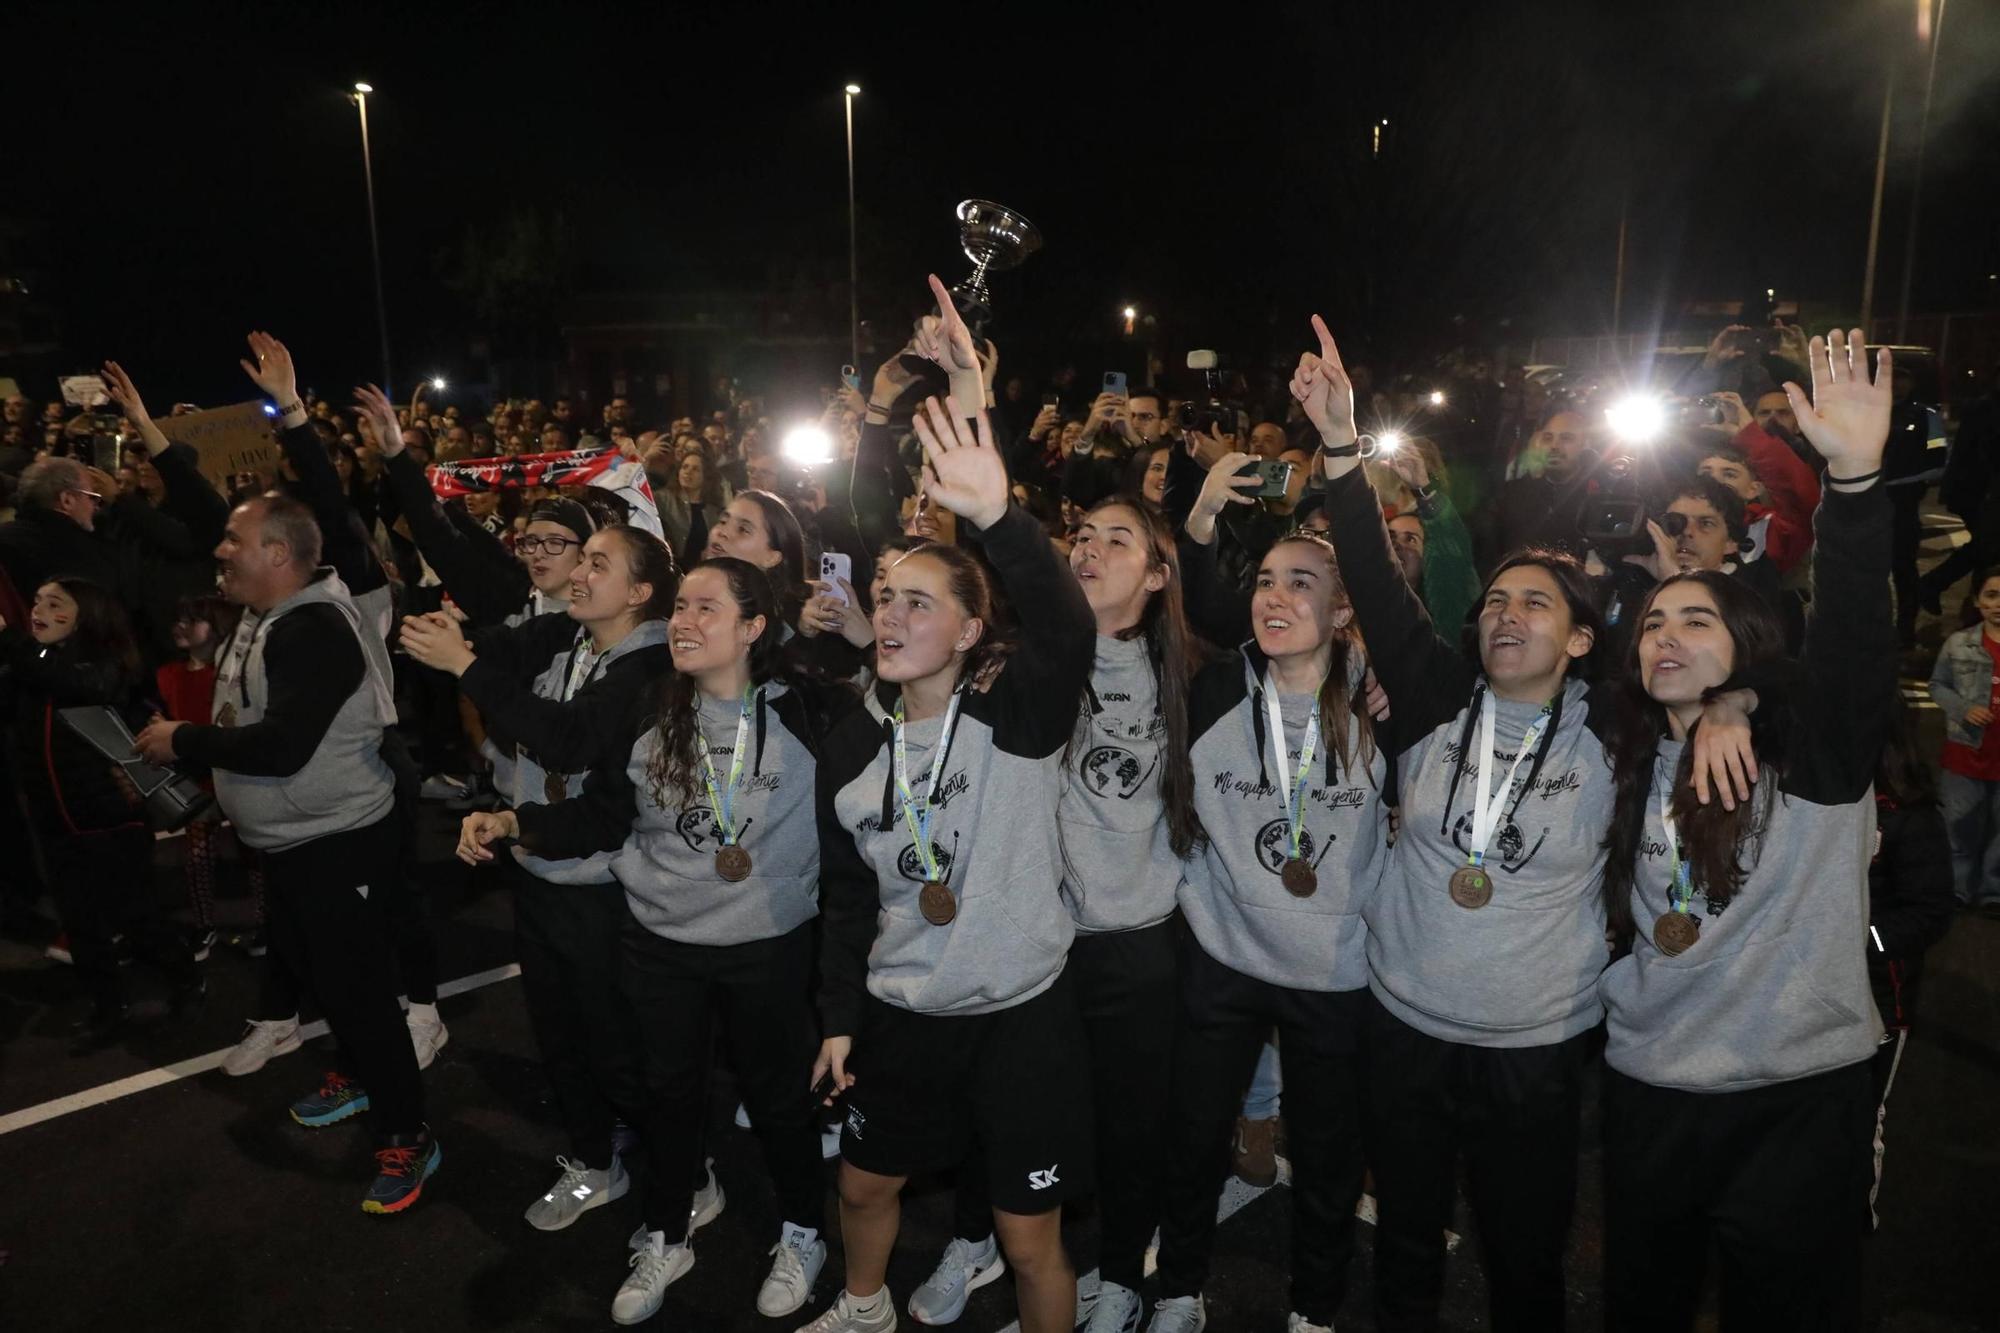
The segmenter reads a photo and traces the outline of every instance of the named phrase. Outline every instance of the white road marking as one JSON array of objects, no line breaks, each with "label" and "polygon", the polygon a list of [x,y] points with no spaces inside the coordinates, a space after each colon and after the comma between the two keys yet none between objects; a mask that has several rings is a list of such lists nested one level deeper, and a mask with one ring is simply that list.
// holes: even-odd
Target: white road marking
[{"label": "white road marking", "polygon": [[[0,1136],[5,1134],[218,1069],[232,1046],[9,1113],[0,1116]],[[521,975],[518,964],[510,964],[441,984],[437,993],[442,1000]],[[322,1020],[301,1027],[301,1036],[309,1041],[325,1034],[328,1029]]]}]

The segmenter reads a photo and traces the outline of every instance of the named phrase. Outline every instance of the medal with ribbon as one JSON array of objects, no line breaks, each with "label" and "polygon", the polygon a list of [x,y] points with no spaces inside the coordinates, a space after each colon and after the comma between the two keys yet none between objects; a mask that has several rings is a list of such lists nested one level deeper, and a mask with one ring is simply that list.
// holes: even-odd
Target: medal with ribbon
[{"label": "medal with ribbon", "polygon": [[898,700],[894,717],[894,776],[896,789],[925,877],[919,897],[919,908],[926,921],[935,926],[948,925],[957,915],[957,903],[948,885],[949,872],[939,866],[931,837],[934,808],[931,803],[939,787],[962,699],[962,689],[953,693],[937,740],[925,795],[919,802],[909,781],[905,736],[906,726],[902,700]]}]

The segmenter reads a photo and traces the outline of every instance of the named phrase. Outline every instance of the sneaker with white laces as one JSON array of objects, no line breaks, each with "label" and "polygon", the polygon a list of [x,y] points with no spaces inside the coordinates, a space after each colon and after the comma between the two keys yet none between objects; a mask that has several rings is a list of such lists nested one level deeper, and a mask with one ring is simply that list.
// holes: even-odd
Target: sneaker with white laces
[{"label": "sneaker with white laces", "polygon": [[692,1199],[688,1233],[690,1237],[701,1228],[711,1222],[723,1212],[726,1204],[726,1197],[714,1173],[712,1158],[706,1160],[706,1184],[695,1193]]},{"label": "sneaker with white laces", "polygon": [[418,1069],[426,1069],[433,1063],[437,1054],[448,1042],[449,1034],[434,1004],[413,1004],[406,1015],[406,1023],[412,1042]]},{"label": "sneaker with white laces", "polygon": [[225,1054],[221,1067],[228,1076],[243,1076],[258,1071],[271,1059],[297,1051],[304,1045],[297,1014],[281,1020],[251,1020],[238,1044]]},{"label": "sneaker with white laces", "polygon": [[1081,1325],[1086,1333],[1138,1333],[1144,1310],[1143,1302],[1137,1292],[1116,1283],[1101,1282],[1095,1304],[1089,1314],[1087,1324]]},{"label": "sneaker with white laces", "polygon": [[556,1160],[563,1171],[553,1186],[524,1212],[525,1220],[538,1230],[555,1231],[567,1228],[584,1212],[623,1197],[629,1189],[630,1179],[620,1159],[614,1154],[607,1169],[594,1169],[584,1162],[574,1162],[560,1155]]},{"label": "sneaker with white laces", "polygon": [[907,1309],[917,1323],[934,1326],[950,1324],[962,1315],[971,1292],[996,1280],[1006,1272],[1006,1264],[992,1235],[977,1244],[959,1237],[951,1240],[934,1273],[911,1295]]},{"label": "sneaker with white laces", "polygon": [[759,1313],[767,1317],[781,1317],[795,1313],[807,1302],[827,1256],[827,1247],[816,1231],[786,1222],[780,1240],[772,1249],[773,1264],[759,1291],[756,1304]]},{"label": "sneaker with white laces", "polygon": [[1162,1299],[1156,1302],[1153,1316],[1147,1327],[1147,1333],[1202,1333],[1207,1325],[1204,1297],[1198,1295]]},{"label": "sneaker with white laces", "polygon": [[1291,1312],[1288,1317],[1287,1333],[1335,1333],[1332,1324],[1324,1325],[1313,1323],[1297,1312]]},{"label": "sneaker with white laces", "polygon": [[619,1288],[612,1305],[612,1318],[618,1325],[635,1325],[650,1319],[660,1309],[666,1287],[685,1274],[694,1265],[694,1256],[686,1242],[667,1247],[662,1231],[645,1232],[628,1261],[632,1271]]},{"label": "sneaker with white laces", "polygon": [[893,1303],[885,1285],[869,1300],[859,1300],[843,1289],[832,1307],[812,1322],[797,1329],[794,1333],[895,1333],[898,1323]]}]

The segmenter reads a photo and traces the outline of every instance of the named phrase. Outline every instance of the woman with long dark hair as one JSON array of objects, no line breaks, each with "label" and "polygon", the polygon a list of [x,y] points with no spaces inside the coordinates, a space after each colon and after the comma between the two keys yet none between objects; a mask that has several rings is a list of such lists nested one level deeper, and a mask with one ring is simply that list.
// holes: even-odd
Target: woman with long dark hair
[{"label": "woman with long dark hair", "polygon": [[[1187,705],[1198,650],[1182,609],[1179,564],[1172,526],[1157,507],[1129,493],[1103,500],[1084,517],[1068,559],[1097,623],[1095,660],[1064,762],[1059,818],[1064,865],[1062,892],[1077,926],[1068,964],[1088,1042],[1100,1208],[1099,1284],[1087,1330],[1125,1330],[1137,1325],[1146,1249],[1160,1220],[1159,1186],[1178,1005],[1174,914],[1182,862],[1199,841]],[[950,1323],[962,1312],[968,1293],[1004,1273],[981,1176],[984,1165],[974,1161],[959,1170],[953,1239],[933,1276],[910,1298],[910,1313],[922,1324]]]},{"label": "woman with long dark hair", "polygon": [[[632,703],[670,663],[666,622],[680,577],[662,540],[639,528],[614,523],[590,535],[572,578],[567,611],[476,631],[468,642],[448,615],[406,618],[400,640],[413,659],[458,677],[461,690],[514,746],[510,822],[519,812],[564,801],[609,755],[622,759]],[[526,1209],[525,1219],[540,1231],[564,1230],[586,1211],[625,1193],[629,1176],[613,1141],[614,1125],[640,1101],[638,1048],[627,1007],[616,991],[614,966],[626,907],[606,850],[552,854],[524,845],[503,861],[514,892],[517,945],[527,1006],[568,1139],[556,1183]]]},{"label": "woman with long dark hair", "polygon": [[[1207,1325],[1202,1287],[1208,1275],[1218,1196],[1229,1169],[1231,1133],[1267,1036],[1277,1028],[1283,1061],[1293,1175],[1292,1330],[1330,1329],[1342,1297],[1361,1185],[1359,1052],[1367,975],[1361,914],[1387,861],[1386,758],[1365,707],[1365,665],[1352,610],[1331,545],[1316,535],[1298,532],[1277,541],[1263,557],[1246,604],[1252,641],[1200,671],[1189,695],[1193,803],[1206,839],[1184,864],[1179,903],[1188,925],[1177,998],[1181,1027],[1174,1055],[1164,1211],[1159,1254],[1160,1299],[1149,1327],[1157,1333],[1194,1333]],[[1222,508],[1256,478],[1235,475],[1242,456],[1228,455],[1213,468],[1186,526],[1192,542],[1207,546]]]},{"label": "woman with long dark hair", "polygon": [[[829,740],[818,779],[824,940],[820,1002],[825,1036],[812,1078],[827,1075],[846,1108],[840,1184],[846,1287],[809,1333],[876,1333],[897,1323],[884,1278],[900,1220],[900,1193],[909,1174],[956,1165],[980,1149],[1000,1245],[1017,1276],[1022,1329],[1042,1333],[1072,1328],[1076,1285],[1059,1233],[1061,1203],[1090,1186],[1089,1090],[1076,1077],[1090,1058],[1065,960],[1075,929],[1059,893],[1064,871],[1058,815],[1062,764],[1092,660],[1093,616],[1080,588],[1029,514],[1010,503],[1007,477],[983,410],[969,423],[954,401],[931,400],[916,419],[934,502],[966,519],[1020,616],[1018,644],[1001,631],[993,577],[976,556],[957,546],[925,545],[890,567],[874,616],[878,681],[865,712],[850,716]],[[969,335],[954,317],[953,339],[973,365]]]},{"label": "woman with long dark hair", "polygon": [[1467,651],[1433,625],[1394,560],[1382,512],[1361,468],[1350,385],[1330,333],[1315,315],[1320,352],[1303,356],[1291,387],[1321,435],[1330,530],[1359,627],[1392,710],[1376,737],[1396,765],[1401,827],[1378,892],[1363,909],[1366,923],[1365,1075],[1368,1159],[1378,1197],[1374,1306],[1383,1329],[1435,1328],[1442,1295],[1445,1246],[1462,1161],[1496,1330],[1559,1330],[1565,1322],[1564,1245],[1575,1196],[1584,1047],[1601,1014],[1597,981],[1608,959],[1601,885],[1613,790],[1605,754],[1603,704],[1585,678],[1601,627],[1582,565],[1561,551],[1526,550],[1504,559],[1482,589]]},{"label": "woman with long dark hair", "polygon": [[703,1207],[692,1182],[703,1178],[702,1136],[716,1030],[725,1032],[732,1066],[777,1190],[781,1228],[756,1306],[766,1318],[792,1314],[804,1304],[825,1258],[818,1107],[804,1074],[818,1047],[818,1024],[811,1005],[819,856],[813,799],[818,753],[827,731],[859,702],[850,690],[799,673],[783,648],[776,592],[763,571],[743,560],[721,556],[698,565],[682,581],[668,628],[673,666],[633,701],[617,760],[594,769],[578,799],[467,820],[459,854],[472,861],[491,856],[481,844],[498,836],[519,837],[522,849],[549,859],[605,854],[624,892],[614,972],[644,1048],[645,1090],[637,1124],[649,1149],[641,1230],[634,1243],[633,1270],[613,1302],[616,1323],[638,1324],[658,1310],[666,1288],[693,1266],[690,1234],[720,1207]]},{"label": "woman with long dark hair", "polygon": [[59,717],[62,709],[104,705],[128,715],[142,665],[124,609],[112,593],[89,579],[58,574],[35,590],[26,627],[0,626],[0,686],[8,696],[23,796],[41,842],[47,874],[75,968],[93,1003],[89,1014],[74,1026],[72,1054],[82,1055],[120,1041],[127,1032],[127,995],[113,935],[123,933],[134,955],[154,965],[170,981],[170,1005],[176,1013],[201,998],[206,988],[191,951],[153,904],[152,838],[136,791],[120,770]]},{"label": "woman with long dark hair", "polygon": [[[1787,385],[1801,431],[1827,463],[1802,664],[1787,671],[1780,621],[1766,604],[1732,578],[1704,571],[1667,578],[1646,601],[1623,673],[1614,757],[1617,797],[1603,884],[1610,925],[1632,948],[1602,978],[1607,1020],[1605,1124],[1607,1326],[1627,1331],[1692,1328],[1711,1243],[1720,1255],[1723,1328],[1816,1330],[1836,1327],[1856,1308],[1875,1103],[1869,1067],[1882,1035],[1867,976],[1868,868],[1878,815],[1870,791],[1888,724],[1881,696],[1895,683],[1896,645],[1888,585],[1891,514],[1879,480],[1891,409],[1891,354],[1884,348],[1871,383],[1861,330],[1810,341],[1813,399]],[[1705,700],[1749,690],[1753,793],[1732,782],[1734,799],[1703,801],[1690,776]]]},{"label": "woman with long dark hair", "polygon": [[752,489],[737,492],[708,531],[708,538],[702,553],[705,560],[726,556],[742,559],[766,572],[778,594],[783,621],[795,627],[806,592],[805,536],[799,522],[787,501],[767,491]]}]

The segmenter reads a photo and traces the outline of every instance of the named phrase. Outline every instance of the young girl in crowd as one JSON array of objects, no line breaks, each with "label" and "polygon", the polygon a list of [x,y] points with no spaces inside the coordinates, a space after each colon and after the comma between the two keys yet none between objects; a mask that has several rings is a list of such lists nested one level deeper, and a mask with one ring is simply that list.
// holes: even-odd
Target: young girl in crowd
[{"label": "young girl in crowd", "polygon": [[2000,916],[2000,726],[1993,725],[2000,708],[2000,569],[1988,569],[1974,579],[1966,608],[1967,626],[1947,637],[1937,658],[1930,681],[1930,694],[1944,715],[1946,727],[1941,762],[1940,786],[1950,838],[1954,891],[1959,904]]},{"label": "young girl in crowd", "polygon": [[[1253,641],[1200,672],[1189,702],[1195,804],[1207,842],[1184,866],[1179,901],[1189,927],[1179,990],[1182,1029],[1175,1053],[1166,1206],[1158,1258],[1162,1298],[1149,1327],[1155,1333],[1195,1333],[1208,1323],[1201,1288],[1208,1274],[1219,1191],[1228,1172],[1231,1134],[1267,1036],[1276,1027],[1283,1056],[1293,1182],[1290,1330],[1330,1330],[1344,1291],[1362,1179],[1360,1053],[1367,979],[1362,917],[1387,861],[1387,760],[1367,713],[1362,650],[1332,547],[1321,537],[1298,532],[1275,543],[1260,563],[1247,606]],[[1212,470],[1187,524],[1190,538],[1205,551],[1222,508],[1257,479],[1236,475],[1247,455],[1228,454]]]},{"label": "young girl in crowd", "polygon": [[711,527],[703,554],[704,559],[728,556],[742,559],[766,572],[778,594],[784,623],[795,627],[805,594],[805,538],[798,520],[785,500],[769,492],[755,489],[737,492]]},{"label": "young girl in crowd", "polygon": [[[1605,892],[1612,928],[1632,946],[1605,974],[1606,1323],[1622,1331],[1692,1329],[1711,1243],[1720,1255],[1723,1329],[1825,1330],[1856,1317],[1875,1102],[1869,1067],[1883,1033],[1867,980],[1868,870],[1879,815],[1870,791],[1888,724],[1881,697],[1894,684],[1896,647],[1888,580],[1891,515],[1879,479],[1890,414],[1890,352],[1883,350],[1871,384],[1861,331],[1810,341],[1813,399],[1787,386],[1801,431],[1828,464],[1818,517],[1812,605],[1799,677],[1783,669],[1781,622],[1763,601],[1732,578],[1703,571],[1667,578],[1646,602],[1625,668],[1614,758],[1618,803],[1607,852]],[[1732,799],[1702,801],[1693,781],[1689,733],[1718,692],[1747,701],[1756,752]]]},{"label": "young girl in crowd", "polygon": [[[1077,927],[1068,965],[1088,1044],[1100,1210],[1099,1275],[1087,1330],[1132,1330],[1140,1321],[1145,1252],[1160,1219],[1159,1186],[1179,1003],[1174,916],[1182,862],[1200,839],[1189,750],[1188,701],[1196,648],[1181,605],[1179,561],[1171,525],[1158,509],[1133,495],[1107,499],[1087,514],[1068,559],[1096,621],[1096,652],[1074,734],[1064,756],[1059,818],[1063,859],[1062,893]],[[962,1313],[968,1293],[1004,1272],[983,1182],[984,1163],[975,1159],[959,1168],[954,1238],[932,1278],[911,1297],[910,1312],[921,1324],[949,1324]]]},{"label": "young girl in crowd", "polygon": [[58,716],[62,709],[101,706],[127,713],[140,675],[139,657],[124,610],[109,591],[87,579],[59,575],[36,589],[26,627],[0,626],[0,681],[9,697],[23,796],[40,837],[46,871],[77,973],[88,990],[93,1009],[74,1028],[73,1054],[82,1055],[117,1042],[127,1033],[128,1005],[113,935],[122,933],[133,954],[156,967],[170,981],[170,1008],[177,1014],[205,993],[200,970],[185,942],[158,911],[153,895],[152,840],[136,791],[120,770]]},{"label": "young girl in crowd", "polygon": [[1072,1328],[1076,1282],[1060,1241],[1060,1204],[1090,1186],[1089,1088],[1077,1076],[1090,1059],[1065,958],[1075,929],[1061,899],[1060,768],[1092,661],[1093,616],[1079,586],[1027,513],[1009,504],[1006,473],[983,411],[974,430],[952,401],[930,400],[917,420],[933,499],[972,525],[1012,604],[1023,609],[1018,649],[1001,635],[987,568],[958,546],[924,546],[890,567],[874,617],[878,680],[867,711],[854,713],[829,739],[818,781],[824,932],[821,966],[822,1051],[812,1073],[846,1102],[840,1186],[847,1280],[833,1307],[808,1327],[811,1333],[876,1333],[897,1323],[884,1277],[899,1224],[901,1187],[913,1172],[956,1166],[974,1146],[982,1151],[1000,1244],[1017,1276],[1022,1328],[1033,1333]]},{"label": "young girl in crowd", "polygon": [[[200,597],[183,602],[172,628],[172,642],[185,655],[181,660],[164,663],[156,670],[156,687],[165,718],[205,725],[212,716],[216,650],[234,624],[234,609],[220,597]],[[221,822],[219,812],[212,807],[208,813],[185,826],[185,872],[188,894],[196,925],[195,959],[204,962],[216,940],[214,901]],[[252,957],[263,954],[262,932],[265,919],[265,885],[261,855],[238,847],[253,900],[254,926],[246,941]]]},{"label": "young girl in crowd", "polygon": [[[567,612],[477,631],[469,643],[448,614],[406,619],[400,641],[415,660],[458,677],[461,690],[516,746],[509,799],[517,812],[564,801],[603,756],[623,756],[633,703],[669,665],[666,622],[679,576],[664,542],[639,528],[614,524],[591,535],[573,575]],[[640,1099],[639,1052],[628,1009],[615,987],[619,932],[627,912],[606,851],[545,854],[523,845],[506,862],[514,889],[518,955],[529,1014],[569,1139],[558,1180],[525,1212],[529,1224],[546,1232],[567,1228],[585,1211],[624,1195],[629,1177],[612,1141],[615,1121],[634,1116]]]},{"label": "young girl in crowd", "polygon": [[789,666],[775,592],[764,572],[742,560],[722,556],[699,565],[683,579],[669,628],[673,666],[635,700],[616,760],[593,772],[579,799],[467,820],[468,841],[498,830],[544,858],[618,849],[610,865],[624,891],[615,972],[644,1047],[645,1089],[637,1123],[651,1151],[632,1273],[613,1302],[618,1324],[639,1323],[659,1309],[666,1287],[693,1267],[690,1213],[706,1221],[688,1183],[703,1172],[701,1145],[716,1029],[726,1033],[730,1061],[777,1190],[782,1229],[756,1307],[766,1318],[792,1314],[805,1303],[825,1259],[818,1104],[804,1075],[818,1049],[818,1023],[811,1004],[820,859],[813,801],[817,751],[829,727],[859,704],[849,688],[818,683]]}]

